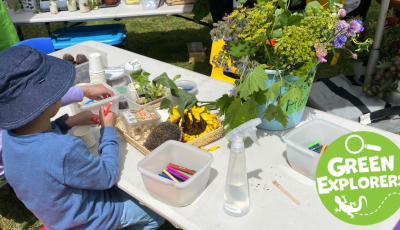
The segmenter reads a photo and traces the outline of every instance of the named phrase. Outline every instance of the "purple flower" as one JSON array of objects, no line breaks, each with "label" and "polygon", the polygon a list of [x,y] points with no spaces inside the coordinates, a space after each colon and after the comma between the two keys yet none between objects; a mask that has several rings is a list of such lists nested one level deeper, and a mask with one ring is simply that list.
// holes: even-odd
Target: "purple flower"
[{"label": "purple flower", "polygon": [[350,37],[358,33],[360,33],[360,32],[362,25],[355,20],[354,20],[350,22],[346,32],[345,35],[346,37]]},{"label": "purple flower", "polygon": [[225,36],[223,40],[226,42],[233,40],[232,39],[232,37],[225,38]]},{"label": "purple flower", "polygon": [[325,46],[322,42],[321,44],[318,40],[316,47],[315,45],[316,53],[316,55],[319,61],[322,62],[326,62],[328,61],[324,58],[327,54],[324,49],[325,47]]},{"label": "purple flower", "polygon": [[243,69],[246,67],[246,61],[245,64],[244,62],[240,68]]},{"label": "purple flower", "polygon": [[336,30],[336,34],[340,33],[343,34],[346,30],[347,32],[347,29],[349,25],[346,21],[342,20],[338,22],[337,21]]},{"label": "purple flower", "polygon": [[363,22],[360,20],[356,20],[356,22],[358,22],[361,26],[360,33],[364,31]]},{"label": "purple flower", "polygon": [[224,67],[223,70],[225,72],[231,72],[231,68],[229,67]]},{"label": "purple flower", "polygon": [[337,47],[342,47],[346,44],[347,40],[347,37],[345,35],[341,35],[337,37],[334,41],[334,45]]},{"label": "purple flower", "polygon": [[339,9],[338,13],[339,17],[340,18],[344,18],[346,15],[346,11],[343,9]]}]

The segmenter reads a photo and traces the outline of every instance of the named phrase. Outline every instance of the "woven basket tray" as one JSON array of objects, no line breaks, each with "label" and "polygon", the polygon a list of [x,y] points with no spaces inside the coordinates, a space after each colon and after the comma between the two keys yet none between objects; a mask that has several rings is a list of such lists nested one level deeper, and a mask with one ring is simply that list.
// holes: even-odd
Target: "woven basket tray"
[{"label": "woven basket tray", "polygon": [[175,5],[191,4],[193,4],[197,1],[195,0],[166,0],[166,4],[170,6]]},{"label": "woven basket tray", "polygon": [[[194,146],[197,147],[205,146],[206,145],[221,138],[223,131],[223,121],[219,119],[218,118],[219,126],[219,127],[213,131],[186,143]],[[146,156],[147,155],[151,152],[144,146],[140,144],[136,141],[129,135],[127,134],[121,118],[117,119],[116,127],[118,131],[119,136],[123,138],[127,141],[134,147]]]}]

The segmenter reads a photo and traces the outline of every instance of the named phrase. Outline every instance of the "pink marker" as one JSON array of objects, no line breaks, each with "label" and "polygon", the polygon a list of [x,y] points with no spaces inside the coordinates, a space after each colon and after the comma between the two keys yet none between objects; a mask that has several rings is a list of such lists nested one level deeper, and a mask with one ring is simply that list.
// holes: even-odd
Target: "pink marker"
[{"label": "pink marker", "polygon": [[186,179],[188,179],[191,178],[181,173],[177,170],[173,168],[168,165],[167,168],[181,176],[185,178]]}]

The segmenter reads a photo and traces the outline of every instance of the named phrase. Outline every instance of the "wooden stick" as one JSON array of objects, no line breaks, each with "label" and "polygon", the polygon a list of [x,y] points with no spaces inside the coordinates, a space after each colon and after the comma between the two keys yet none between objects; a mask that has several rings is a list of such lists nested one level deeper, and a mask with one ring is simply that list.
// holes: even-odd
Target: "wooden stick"
[{"label": "wooden stick", "polygon": [[276,181],[275,179],[273,182],[274,186],[275,185],[290,198],[298,205],[300,205],[300,202],[295,198],[288,192],[277,182]]}]

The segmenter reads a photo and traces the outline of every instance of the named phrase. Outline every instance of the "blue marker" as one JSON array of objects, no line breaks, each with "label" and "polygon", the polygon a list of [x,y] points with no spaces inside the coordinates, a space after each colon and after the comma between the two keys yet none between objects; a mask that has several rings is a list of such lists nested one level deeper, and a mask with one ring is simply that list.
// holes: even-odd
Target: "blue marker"
[{"label": "blue marker", "polygon": [[93,101],[92,99],[88,101],[83,104],[84,105],[88,104],[94,101],[94,99]]},{"label": "blue marker", "polygon": [[103,99],[105,98],[100,94],[99,97]]},{"label": "blue marker", "polygon": [[168,177],[161,174],[158,174],[158,175],[167,179],[172,180],[172,179]]}]

